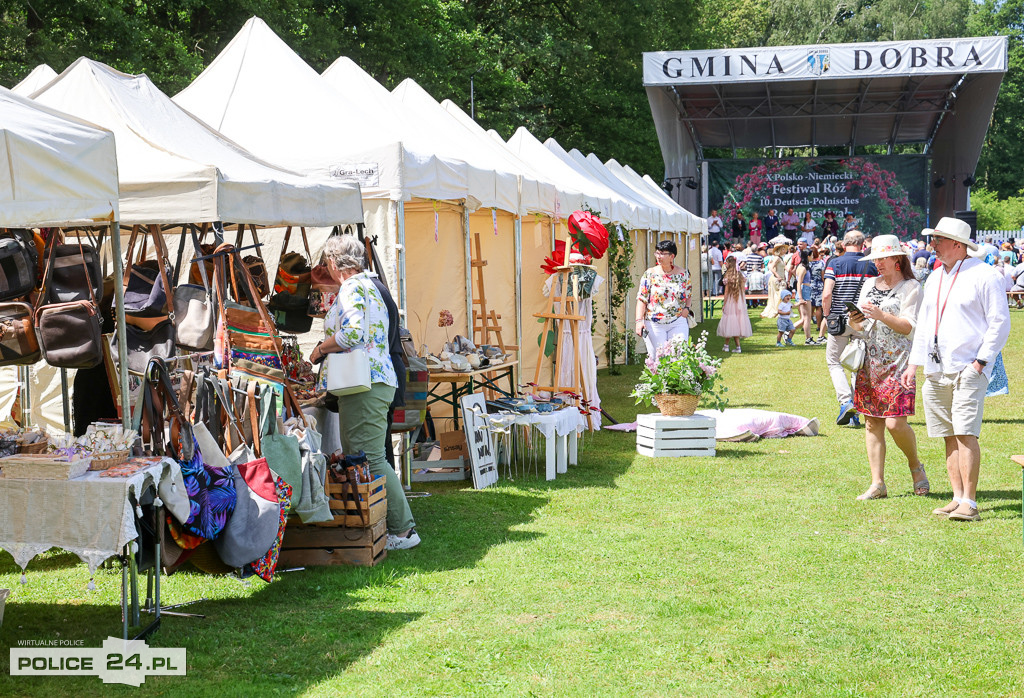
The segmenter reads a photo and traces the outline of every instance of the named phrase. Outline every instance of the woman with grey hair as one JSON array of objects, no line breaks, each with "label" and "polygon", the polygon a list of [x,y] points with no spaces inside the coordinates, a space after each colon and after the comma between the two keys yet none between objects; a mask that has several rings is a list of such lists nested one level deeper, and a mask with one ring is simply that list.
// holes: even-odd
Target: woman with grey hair
[{"label": "woman with grey hair", "polygon": [[371,473],[385,476],[387,507],[388,550],[414,548],[420,541],[410,509],[398,476],[386,461],[384,449],[388,410],[398,384],[395,368],[389,353],[387,310],[381,295],[364,269],[364,245],[352,235],[330,237],[324,250],[329,272],[340,287],[337,297],[324,319],[325,339],[310,353],[310,360],[317,364],[329,353],[346,351],[362,343],[365,327],[368,341],[365,346],[371,370],[371,387],[369,391],[338,397],[338,409],[341,443],[345,454],[365,453]]}]

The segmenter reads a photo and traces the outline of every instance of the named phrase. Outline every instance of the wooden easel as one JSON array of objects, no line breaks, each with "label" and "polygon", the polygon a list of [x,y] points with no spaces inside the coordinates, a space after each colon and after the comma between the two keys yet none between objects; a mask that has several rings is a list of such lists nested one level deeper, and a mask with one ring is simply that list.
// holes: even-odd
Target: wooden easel
[{"label": "wooden easel", "polygon": [[[484,282],[484,269],[489,263],[482,257],[480,237],[480,233],[474,233],[474,254],[471,265],[474,271],[472,280],[473,290],[473,339],[477,346],[493,344],[501,349],[503,353],[509,350],[518,350],[518,345],[506,345],[503,341],[500,321],[502,317],[493,310],[488,310]],[[492,332],[496,338],[495,342],[490,341]]]},{"label": "wooden easel", "polygon": [[[579,323],[585,319],[580,313],[581,302],[578,276],[571,273],[577,268],[585,268],[586,265],[566,265],[558,267],[550,290],[548,311],[543,313],[535,313],[534,317],[545,319],[541,337],[541,344],[535,374],[533,392],[543,391],[555,393],[568,391],[581,396],[582,402],[588,402],[588,397],[586,387],[582,380],[582,368]],[[555,385],[541,385],[541,374],[544,363],[545,354],[544,350],[549,332],[554,328],[557,338],[556,358],[554,363]],[[572,380],[570,385],[559,385],[559,378],[562,374],[562,368],[570,358],[566,355],[561,326],[560,321],[568,322],[573,343],[572,368]],[[572,240],[568,237],[565,248],[567,257],[572,247]],[[592,417],[588,411],[587,416],[588,429],[593,429]],[[554,308],[556,302],[561,304],[558,313]]]},{"label": "wooden easel", "polygon": [[[473,341],[478,346],[494,344],[504,353],[517,350],[519,345],[505,344],[502,337],[501,316],[492,309],[488,311],[484,280],[484,268],[489,264],[482,256],[480,235],[477,231],[474,235],[474,254],[471,260],[471,266],[474,272],[471,278],[473,297],[472,301],[473,307],[472,313]],[[495,395],[493,390],[485,389],[484,394],[489,399],[493,399]],[[496,339],[492,343],[491,338],[492,333]],[[492,378],[491,374],[485,374]]]}]

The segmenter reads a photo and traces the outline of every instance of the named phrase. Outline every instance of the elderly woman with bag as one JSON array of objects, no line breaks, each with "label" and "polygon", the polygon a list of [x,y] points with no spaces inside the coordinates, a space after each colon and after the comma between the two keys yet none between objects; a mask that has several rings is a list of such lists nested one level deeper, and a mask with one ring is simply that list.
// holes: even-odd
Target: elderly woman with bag
[{"label": "elderly woman with bag", "polygon": [[[340,285],[339,292],[324,320],[326,338],[309,355],[313,363],[325,361],[320,380],[338,397],[340,437],[345,454],[354,455],[361,451],[365,453],[372,475],[386,477],[388,550],[413,548],[421,541],[398,475],[386,462],[384,447],[388,411],[394,397],[398,381],[389,351],[388,331],[389,319],[384,301],[372,280],[364,271],[364,247],[354,236],[340,235],[327,240],[324,254],[330,274]],[[338,365],[328,355],[362,350],[369,367],[369,386],[337,387],[336,379],[348,380],[350,376],[329,376],[327,370]],[[352,363],[362,361],[363,357],[353,354]]]},{"label": "elderly woman with bag", "polygon": [[[885,435],[886,429],[907,459],[913,481],[914,494],[922,496],[929,494],[929,482],[918,454],[915,435],[906,418],[915,412],[915,390],[904,387],[899,379],[908,366],[921,294],[921,286],[914,276],[909,255],[903,249],[895,235],[879,235],[873,242],[871,255],[863,257],[861,261],[874,261],[879,273],[878,277],[868,278],[862,287],[857,305],[861,312],[850,311],[849,319],[856,336],[864,342],[861,348],[853,340],[840,360],[846,367],[857,371],[853,399],[856,409],[866,417],[866,448],[872,480],[871,487],[857,498],[863,500],[885,498],[887,493],[884,477],[886,448]],[[861,366],[851,366],[862,356]]]}]

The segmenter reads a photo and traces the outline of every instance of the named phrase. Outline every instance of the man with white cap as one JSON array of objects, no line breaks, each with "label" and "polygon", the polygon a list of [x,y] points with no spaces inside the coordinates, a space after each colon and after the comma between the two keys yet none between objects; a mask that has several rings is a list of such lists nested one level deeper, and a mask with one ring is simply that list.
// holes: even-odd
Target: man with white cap
[{"label": "man with white cap", "polygon": [[917,367],[923,366],[926,380],[922,392],[928,436],[944,439],[948,472],[953,490],[953,501],[933,512],[954,520],[973,521],[980,519],[976,498],[980,467],[979,443],[985,395],[995,359],[1008,339],[1010,320],[1003,279],[991,266],[967,254],[978,247],[970,238],[970,224],[955,218],[943,217],[932,232],[932,245],[941,264],[929,277],[924,285],[916,332],[908,366],[901,379],[907,389],[915,384]]}]

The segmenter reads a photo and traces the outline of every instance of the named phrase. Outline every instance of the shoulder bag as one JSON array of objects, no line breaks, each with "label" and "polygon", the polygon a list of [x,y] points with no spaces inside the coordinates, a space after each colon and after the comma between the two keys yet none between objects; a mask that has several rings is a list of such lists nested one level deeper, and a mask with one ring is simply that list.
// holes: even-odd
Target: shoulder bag
[{"label": "shoulder bag", "polygon": [[33,290],[38,279],[38,250],[31,232],[24,230],[12,230],[0,239],[0,300],[8,300],[25,296]]},{"label": "shoulder bag", "polygon": [[[52,366],[60,368],[93,368],[103,361],[103,342],[100,316],[93,285],[89,283],[90,271],[86,251],[79,240],[80,255],[64,255],[62,259],[76,259],[82,268],[78,278],[86,280],[84,284],[89,300],[49,303],[42,302],[47,296],[56,295],[50,293],[54,272],[54,257],[58,246],[54,245],[50,248],[38,305],[35,310],[35,330],[43,358]],[[97,266],[91,278],[101,282],[102,278],[96,257]],[[64,278],[70,278],[74,275],[65,273]]]},{"label": "shoulder bag", "polygon": [[20,302],[5,302],[0,304],[0,366],[15,365],[30,365],[38,361],[41,355],[33,321],[33,309],[29,304]]},{"label": "shoulder bag", "polygon": [[102,232],[96,245],[91,244],[83,245],[79,236],[76,243],[58,244],[57,235],[52,235],[47,245],[47,268],[43,275],[50,275],[41,294],[44,304],[66,303],[80,301],[91,302],[98,307],[103,298],[103,277],[101,260],[97,250],[102,248],[104,235]]},{"label": "shoulder bag", "polygon": [[839,361],[844,368],[854,373],[860,370],[864,363],[866,356],[866,344],[864,340],[858,337],[851,339],[846,347],[841,354]]},{"label": "shoulder bag", "polygon": [[[210,281],[207,271],[207,260],[201,260],[193,263],[193,269],[198,269],[201,284],[185,284],[177,286],[174,291],[174,320],[177,344],[190,349],[202,351],[212,349],[216,323],[216,319]],[[195,256],[200,257],[205,255],[194,229],[190,227]]]},{"label": "shoulder bag", "polygon": [[269,299],[268,307],[279,329],[298,333],[307,332],[311,329],[312,318],[307,312],[311,287],[310,255],[305,228],[300,228],[306,255],[295,252],[286,252],[290,238],[292,227],[287,227],[274,285],[274,295]]},{"label": "shoulder bag", "polygon": [[346,351],[330,352],[325,356],[321,369],[321,377],[322,389],[338,397],[370,391],[371,387],[371,373],[368,353],[366,348],[369,341],[370,308],[369,291],[364,281],[360,280],[367,296],[363,318],[363,332],[362,343],[353,347]]}]

